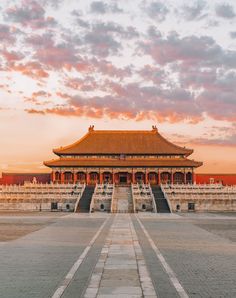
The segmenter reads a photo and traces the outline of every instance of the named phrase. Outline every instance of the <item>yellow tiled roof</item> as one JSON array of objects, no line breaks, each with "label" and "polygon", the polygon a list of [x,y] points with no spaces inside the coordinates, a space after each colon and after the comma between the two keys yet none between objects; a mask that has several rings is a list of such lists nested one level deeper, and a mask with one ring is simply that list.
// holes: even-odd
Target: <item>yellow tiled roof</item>
[{"label": "yellow tiled roof", "polygon": [[78,141],[71,145],[64,147],[58,148],[53,150],[54,153],[58,155],[75,154],[109,154],[168,154],[185,155],[187,156],[194,152],[193,150],[182,147],[175,145],[167,140],[155,129],[148,131],[132,131],[124,130],[126,131],[114,130],[96,130],[90,129],[88,133]]}]

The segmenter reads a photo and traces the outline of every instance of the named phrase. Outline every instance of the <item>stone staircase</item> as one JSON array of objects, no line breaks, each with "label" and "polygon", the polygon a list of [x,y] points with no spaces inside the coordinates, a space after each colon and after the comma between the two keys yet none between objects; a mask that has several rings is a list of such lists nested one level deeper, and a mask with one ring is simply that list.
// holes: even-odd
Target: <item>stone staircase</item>
[{"label": "stone staircase", "polygon": [[112,201],[113,206],[112,211],[113,209],[113,213],[133,213],[133,201],[132,197],[131,188],[130,186],[115,186],[114,194],[113,199],[113,203]]},{"label": "stone staircase", "polygon": [[81,198],[80,199],[77,207],[75,212],[86,213],[88,213],[90,210],[90,205],[92,198],[94,192],[95,186],[86,186]]},{"label": "stone staircase", "polygon": [[152,192],[154,196],[157,210],[157,213],[170,213],[170,209],[168,203],[160,186],[152,186]]}]

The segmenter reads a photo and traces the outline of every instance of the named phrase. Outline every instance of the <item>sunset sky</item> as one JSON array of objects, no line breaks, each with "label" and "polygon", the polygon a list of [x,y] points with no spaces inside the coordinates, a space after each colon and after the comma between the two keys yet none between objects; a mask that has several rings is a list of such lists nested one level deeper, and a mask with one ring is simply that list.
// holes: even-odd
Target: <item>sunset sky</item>
[{"label": "sunset sky", "polygon": [[67,145],[74,142],[86,133],[90,124],[95,125],[95,129],[151,129],[152,125],[157,125],[160,133],[174,143],[194,149],[194,154],[190,157],[205,163],[197,172],[208,173],[236,173],[236,0],[207,0],[189,1],[177,0],[153,1],[138,0],[100,1],[81,0],[22,0],[0,0],[0,134],[1,138],[0,155],[0,172],[42,172],[49,171],[41,162],[53,158],[52,148]]}]

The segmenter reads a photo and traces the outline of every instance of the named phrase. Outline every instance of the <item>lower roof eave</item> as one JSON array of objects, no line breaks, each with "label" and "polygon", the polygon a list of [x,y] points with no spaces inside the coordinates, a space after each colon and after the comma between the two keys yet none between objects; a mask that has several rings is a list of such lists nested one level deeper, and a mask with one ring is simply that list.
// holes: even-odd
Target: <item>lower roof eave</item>
[{"label": "lower roof eave", "polygon": [[111,164],[107,163],[87,163],[79,164],[78,162],[76,163],[66,161],[58,160],[54,161],[44,162],[44,165],[51,168],[65,167],[72,168],[70,167],[79,168],[103,168],[101,167],[108,168],[146,168],[167,168],[165,167],[172,168],[196,168],[200,167],[204,163],[193,161],[187,160],[187,162],[185,162],[177,164],[172,164],[164,163],[166,164],[157,163],[151,164],[153,163],[146,163],[146,164],[143,162],[139,164],[139,163],[134,164],[124,163]]}]

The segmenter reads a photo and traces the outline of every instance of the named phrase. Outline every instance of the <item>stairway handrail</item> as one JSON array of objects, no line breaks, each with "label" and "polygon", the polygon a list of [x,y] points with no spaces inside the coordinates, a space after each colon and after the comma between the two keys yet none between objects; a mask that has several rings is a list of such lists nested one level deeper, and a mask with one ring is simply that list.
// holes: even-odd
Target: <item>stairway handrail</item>
[{"label": "stairway handrail", "polygon": [[133,212],[136,213],[136,202],[135,197],[133,191],[133,185],[135,184],[131,183],[131,192],[133,204]]},{"label": "stairway handrail", "polygon": [[116,187],[115,183],[113,183],[113,187],[111,199],[111,213],[114,213],[114,209],[115,199],[115,185]]},{"label": "stairway handrail", "polygon": [[165,199],[166,199],[170,212],[171,214],[172,212],[172,210],[170,202],[168,196],[166,195],[166,191],[165,193],[163,186],[162,188],[162,184],[160,184],[160,187],[163,193]]},{"label": "stairway handrail", "polygon": [[94,209],[94,200],[96,192],[98,186],[97,182],[92,196],[92,198],[90,204],[89,214],[90,212],[91,214]]},{"label": "stairway handrail", "polygon": [[79,194],[75,204],[74,211],[74,213],[76,213],[79,203],[80,200],[84,191],[86,186],[85,187],[85,183],[84,183],[80,193]]},{"label": "stairway handrail", "polygon": [[150,193],[152,198],[153,208],[155,213],[157,213],[157,208],[155,198],[153,194],[152,189],[150,183],[147,185],[149,185]]},{"label": "stairway handrail", "polygon": [[114,196],[115,188],[115,184],[113,183],[112,197],[111,202],[111,208],[110,212],[113,213],[114,209],[114,205],[113,207],[114,201]]}]

